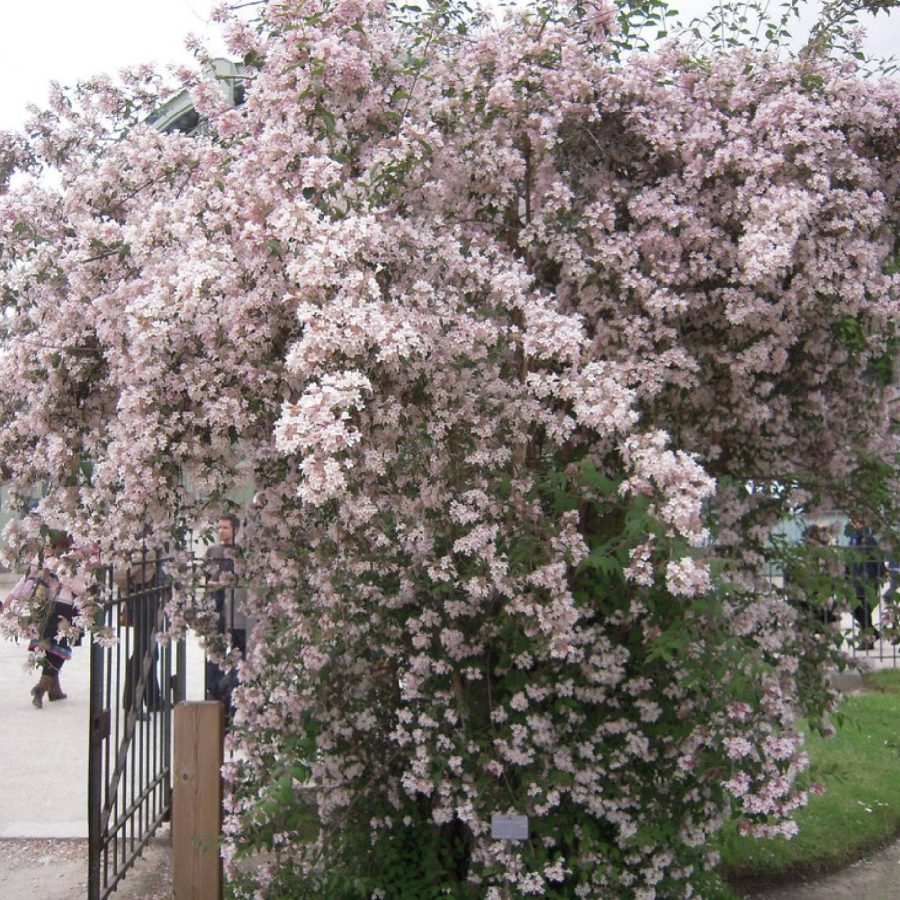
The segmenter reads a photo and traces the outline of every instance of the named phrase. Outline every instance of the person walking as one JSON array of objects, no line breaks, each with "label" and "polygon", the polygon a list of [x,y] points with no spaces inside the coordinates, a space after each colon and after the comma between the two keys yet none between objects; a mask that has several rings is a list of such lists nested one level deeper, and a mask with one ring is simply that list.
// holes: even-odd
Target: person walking
[{"label": "person walking", "polygon": [[[39,680],[31,689],[32,705],[38,709],[42,708],[45,695],[51,701],[66,700],[67,696],[60,685],[60,673],[64,663],[73,656],[69,639],[73,621],[77,613],[76,598],[86,590],[86,584],[81,577],[61,574],[54,565],[55,560],[72,546],[67,534],[59,532],[52,535],[50,546],[44,559],[32,565],[20,585],[18,600],[29,605],[32,629],[37,632],[30,640],[28,648],[41,672]],[[11,595],[17,593],[18,585]]]}]

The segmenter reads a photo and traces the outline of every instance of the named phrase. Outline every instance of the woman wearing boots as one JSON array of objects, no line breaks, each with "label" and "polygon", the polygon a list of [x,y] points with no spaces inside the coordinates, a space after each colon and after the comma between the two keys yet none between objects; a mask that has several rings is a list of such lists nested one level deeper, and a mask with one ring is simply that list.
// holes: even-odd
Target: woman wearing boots
[{"label": "woman wearing boots", "polygon": [[[32,576],[37,584],[36,589],[42,593],[43,626],[39,637],[33,638],[29,645],[29,652],[35,653],[42,673],[38,682],[31,690],[32,704],[35,708],[42,708],[45,694],[50,701],[64,700],[67,696],[62,690],[59,679],[60,671],[66,660],[71,659],[72,650],[66,633],[71,625],[76,614],[75,598],[84,591],[86,585],[80,578],[61,576],[48,569],[46,563]],[[70,542],[67,535],[61,534],[54,538],[48,555],[58,555],[68,549]]]},{"label": "woman wearing boots", "polygon": [[66,660],[71,659],[72,651],[67,638],[59,632],[64,619],[70,625],[75,615],[73,596],[69,602],[62,601],[62,586],[58,580],[50,575],[51,588],[56,594],[56,599],[49,601],[49,613],[40,638],[32,639],[29,645],[29,651],[39,653],[42,649],[44,655],[40,662],[42,674],[37,684],[31,689],[32,703],[35,708],[42,708],[44,694],[51,701],[63,700],[67,698],[60,685],[59,673]]}]

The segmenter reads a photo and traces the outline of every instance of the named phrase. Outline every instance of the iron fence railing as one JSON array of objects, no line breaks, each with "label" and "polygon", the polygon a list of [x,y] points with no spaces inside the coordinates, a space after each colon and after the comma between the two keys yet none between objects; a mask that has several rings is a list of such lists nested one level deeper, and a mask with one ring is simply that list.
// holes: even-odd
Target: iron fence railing
[{"label": "iron fence railing", "polygon": [[103,573],[99,623],[113,639],[91,644],[89,784],[89,900],[102,900],[113,893],[171,811],[172,771],[172,710],[175,702],[184,699],[184,644],[157,640],[157,635],[168,635],[169,625],[165,612],[174,585],[164,572],[165,559],[144,557],[120,577],[110,568]]},{"label": "iron fence railing", "polygon": [[[811,609],[840,634],[842,649],[850,655],[882,667],[900,667],[900,638],[897,589],[900,584],[900,568],[868,548],[838,545],[800,549],[798,544],[795,558],[771,563],[766,577],[778,588],[789,589],[793,583],[793,593],[803,602],[804,585],[810,586],[809,574],[813,573],[812,588],[816,596],[809,601],[807,612]],[[806,581],[795,573],[798,566],[804,571]]]}]

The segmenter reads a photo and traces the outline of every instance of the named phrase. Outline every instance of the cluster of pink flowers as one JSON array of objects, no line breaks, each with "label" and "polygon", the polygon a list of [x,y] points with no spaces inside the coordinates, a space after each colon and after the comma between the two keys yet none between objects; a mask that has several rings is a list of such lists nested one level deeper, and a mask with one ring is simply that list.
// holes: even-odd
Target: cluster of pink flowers
[{"label": "cluster of pink flowers", "polygon": [[[122,88],[99,80],[35,113],[27,137],[0,135],[0,275],[6,311],[0,359],[0,461],[13,485],[51,484],[37,514],[114,559],[145,525],[150,543],[166,541],[178,521],[208,518],[235,488],[251,487],[244,538],[257,628],[237,692],[241,723],[230,738],[240,760],[227,768],[226,860],[263,843],[327,896],[330,870],[345,865],[364,892],[391,894],[366,867],[357,832],[381,861],[411,834],[431,834],[462,855],[447,871],[491,895],[569,892],[579,896],[689,896],[703,877],[707,840],[734,811],[754,830],[790,832],[804,760],[796,727],[801,681],[823,685],[827,657],[784,598],[760,576],[766,538],[792,499],[748,492],[754,478],[813,488],[826,500],[851,476],[859,454],[888,465],[898,446],[888,413],[893,394],[875,379],[900,310],[893,260],[900,206],[900,87],[815,58],[795,63],[737,52],[700,63],[674,47],[617,61],[608,42],[616,16],[611,4],[554,2],[472,22],[456,6],[402,21],[386,2],[284,0],[264,6],[259,29],[218,10],[235,53],[247,58],[245,106],[228,111],[209,80],[188,76],[210,129],[197,137],[158,133],[140,119],[165,94],[159,81],[135,74]],[[294,816],[274,814],[268,786],[278,772],[314,785],[316,841]],[[525,846],[491,839],[491,816],[499,811],[528,814],[532,836]],[[26,554],[36,536],[20,526],[6,534],[11,553]]]}]

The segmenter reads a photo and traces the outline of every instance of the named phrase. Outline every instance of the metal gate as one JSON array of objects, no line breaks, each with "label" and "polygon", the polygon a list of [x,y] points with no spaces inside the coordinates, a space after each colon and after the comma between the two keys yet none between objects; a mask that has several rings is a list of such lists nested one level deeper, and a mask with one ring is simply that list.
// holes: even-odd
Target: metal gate
[{"label": "metal gate", "polygon": [[88,805],[89,861],[88,900],[104,900],[115,890],[162,823],[170,818],[172,790],[172,708],[185,697],[185,642],[157,641],[157,634],[168,634],[169,624],[165,611],[172,594],[172,582],[164,573],[165,559],[145,556],[123,574],[108,569],[102,591],[102,625],[115,640],[91,643],[90,722]]}]

